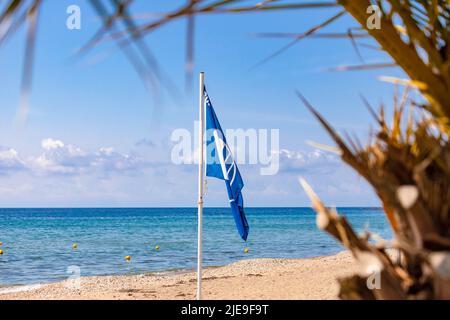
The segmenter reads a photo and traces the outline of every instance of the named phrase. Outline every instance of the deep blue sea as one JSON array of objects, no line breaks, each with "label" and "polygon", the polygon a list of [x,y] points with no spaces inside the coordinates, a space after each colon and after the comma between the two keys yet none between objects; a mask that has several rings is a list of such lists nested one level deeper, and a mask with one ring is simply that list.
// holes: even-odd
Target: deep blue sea
[{"label": "deep blue sea", "polygon": [[[79,267],[82,276],[143,273],[185,269],[194,269],[196,265],[197,231],[197,208],[121,208],[87,209],[0,209],[0,240],[4,254],[0,256],[0,286],[59,281],[68,278],[71,265]],[[309,208],[247,208],[246,213],[250,228],[247,244],[241,240],[235,228],[233,219],[229,208],[206,208],[204,212],[203,245],[204,266],[222,265],[242,259],[267,257],[300,258],[334,254],[344,249],[327,234],[317,229],[315,222],[315,213]],[[381,210],[376,208],[338,208],[339,213],[345,214],[358,231],[368,228],[386,238],[391,238],[390,229]],[[78,249],[72,249],[72,243],[78,243]],[[131,256],[131,262],[124,261],[127,255]],[[245,246],[249,248],[249,253],[244,253]],[[156,245],[160,246],[160,251],[155,250]]]}]

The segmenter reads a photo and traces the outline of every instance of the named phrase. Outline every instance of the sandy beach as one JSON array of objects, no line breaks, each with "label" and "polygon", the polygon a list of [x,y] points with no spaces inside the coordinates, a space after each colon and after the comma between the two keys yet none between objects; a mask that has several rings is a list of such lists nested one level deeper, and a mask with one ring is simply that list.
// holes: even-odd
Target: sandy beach
[{"label": "sandy beach", "polygon": [[[206,268],[203,275],[203,299],[337,299],[338,289],[336,278],[348,275],[356,270],[357,266],[348,251],[331,256],[303,259],[254,259],[244,260],[221,267]],[[115,276],[81,277],[78,283],[72,280],[62,282],[33,286],[13,287],[0,289],[0,300],[9,299],[180,299],[195,299],[196,276],[194,272],[172,274],[148,274],[125,276]]]}]

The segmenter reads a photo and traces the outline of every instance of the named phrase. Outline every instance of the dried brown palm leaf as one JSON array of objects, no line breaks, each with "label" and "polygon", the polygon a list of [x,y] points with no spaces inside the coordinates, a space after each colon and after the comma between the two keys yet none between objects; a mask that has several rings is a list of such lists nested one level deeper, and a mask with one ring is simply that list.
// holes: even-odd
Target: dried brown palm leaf
[{"label": "dried brown palm leaf", "polygon": [[[395,266],[389,274],[380,273],[381,283],[388,283],[372,293],[374,298],[394,298],[395,288],[401,290],[404,298],[450,298],[450,291],[447,282],[450,278],[450,274],[443,270],[443,265],[450,254],[450,149],[449,137],[438,129],[439,122],[429,116],[418,120],[411,115],[406,115],[406,124],[404,114],[408,100],[406,91],[394,108],[391,126],[386,123],[383,107],[377,115],[369,106],[380,127],[369,145],[362,147],[353,139],[348,138],[344,140],[312,106],[303,96],[299,95],[302,101],[330,134],[340,149],[343,160],[357,171],[371,184],[381,200],[386,214],[394,232],[396,245],[402,252],[404,259],[400,262],[396,262],[388,256],[388,260],[381,260],[382,270],[387,270],[388,266]],[[377,248],[386,253],[388,248],[382,245],[371,245],[362,238],[354,239],[354,232],[349,230],[350,226],[335,213],[329,211],[307,185],[302,181],[303,187],[313,202],[313,206],[318,213],[318,226],[334,236],[354,253],[362,249],[361,240],[365,245],[365,252],[373,254]],[[359,275],[341,282],[341,298],[370,298],[366,284],[371,275]],[[347,230],[345,237],[338,231],[342,229]],[[357,261],[362,258],[355,254]],[[398,283],[393,287],[394,278]],[[439,280],[435,278],[439,272]]]}]

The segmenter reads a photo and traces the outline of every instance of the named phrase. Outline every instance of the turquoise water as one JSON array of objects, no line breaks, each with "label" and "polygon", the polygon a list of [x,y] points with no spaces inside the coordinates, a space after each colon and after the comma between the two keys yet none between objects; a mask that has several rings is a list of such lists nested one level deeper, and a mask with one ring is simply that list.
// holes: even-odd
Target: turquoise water
[{"label": "turquoise water", "polygon": [[[97,209],[0,209],[0,240],[4,254],[0,256],[0,286],[49,282],[66,279],[70,275],[67,270],[71,266],[79,266],[82,276],[120,274],[126,274],[196,268],[197,222],[197,208],[135,208]],[[246,258],[276,257],[287,258],[298,258],[334,254],[343,248],[330,236],[315,227],[315,213],[309,208],[247,208],[246,212],[250,227],[250,232],[247,244],[241,240],[236,230],[229,208],[205,208],[204,213],[204,266],[221,265]],[[376,208],[340,208],[339,212],[345,214],[359,232],[369,225],[370,230],[386,238],[391,238],[389,227],[381,210]],[[129,254],[133,259],[128,264],[123,258]],[[243,252],[246,245],[251,249],[247,255]],[[71,249],[73,242],[78,244],[78,250]],[[161,246],[159,252],[154,249],[155,245]]]}]

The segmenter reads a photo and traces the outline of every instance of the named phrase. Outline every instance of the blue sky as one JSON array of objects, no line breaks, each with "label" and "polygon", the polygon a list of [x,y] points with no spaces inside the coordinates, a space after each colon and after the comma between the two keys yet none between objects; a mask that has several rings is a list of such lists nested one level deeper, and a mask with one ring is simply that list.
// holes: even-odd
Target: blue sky
[{"label": "blue sky", "polygon": [[[152,33],[146,39],[161,66],[179,89],[179,95],[162,90],[157,100],[145,87],[130,64],[112,42],[102,43],[83,58],[74,60],[74,52],[94,34],[101,23],[86,1],[45,1],[38,31],[30,114],[24,126],[18,126],[16,121],[25,39],[23,29],[0,48],[0,202],[3,207],[128,206],[196,206],[196,167],[192,165],[177,166],[171,163],[170,155],[173,145],[170,141],[171,132],[178,127],[193,130],[193,122],[197,117],[197,77],[191,90],[186,90],[184,69],[186,20],[179,20]],[[287,39],[264,39],[253,36],[260,32],[302,32],[337,11],[328,9],[254,14],[200,16],[196,22],[195,47],[195,75],[201,70],[206,72],[206,84],[223,128],[274,128],[280,130],[280,147],[284,150],[280,160],[280,172],[274,176],[261,176],[257,165],[247,165],[240,168],[245,184],[244,195],[247,206],[307,206],[309,202],[297,181],[299,176],[304,176],[328,204],[340,206],[378,205],[378,201],[369,187],[333,155],[318,151],[307,144],[308,140],[331,143],[324,131],[299,102],[294,93],[299,89],[336,128],[357,134],[364,140],[373,122],[358,95],[363,94],[375,105],[392,100],[392,86],[377,80],[378,75],[398,75],[400,71],[393,69],[358,72],[328,72],[326,68],[360,63],[349,40],[304,40],[281,55],[254,69],[253,65],[285,44]],[[159,13],[177,6],[178,1],[136,1],[134,13]],[[210,180],[206,204],[210,206],[227,206],[227,200],[223,182]],[[72,4],[80,5],[82,30],[67,30],[66,25],[66,8]],[[329,32],[345,31],[354,24],[350,17],[344,17],[325,30]],[[388,58],[374,50],[361,49],[366,62],[387,62]]]}]

